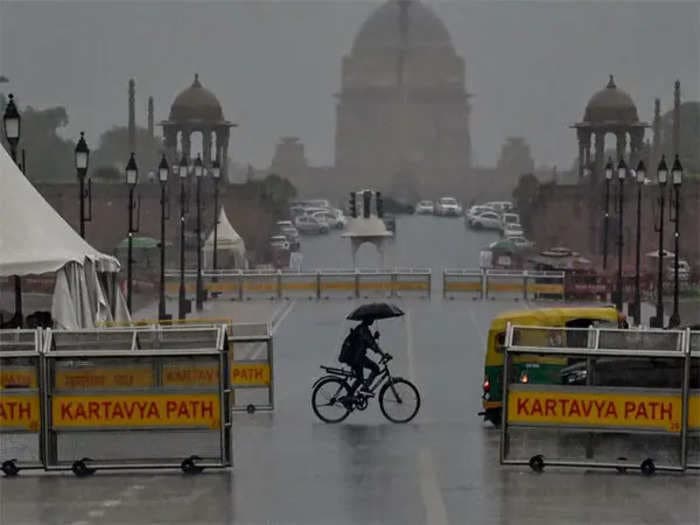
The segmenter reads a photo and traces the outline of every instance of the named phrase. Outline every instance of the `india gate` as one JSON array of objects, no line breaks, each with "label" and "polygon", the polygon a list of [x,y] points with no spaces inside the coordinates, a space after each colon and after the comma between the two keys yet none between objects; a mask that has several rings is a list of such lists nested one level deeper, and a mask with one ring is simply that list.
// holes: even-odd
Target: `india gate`
[{"label": "india gate", "polygon": [[349,54],[342,58],[341,90],[337,96],[335,150],[335,177],[345,179],[352,178],[356,187],[372,187],[390,192],[394,195],[417,195],[434,186],[447,189],[464,186],[470,167],[469,96],[465,87],[465,67],[463,58],[456,53],[447,29],[431,8],[418,1],[404,0],[389,0],[374,11],[359,29]]}]

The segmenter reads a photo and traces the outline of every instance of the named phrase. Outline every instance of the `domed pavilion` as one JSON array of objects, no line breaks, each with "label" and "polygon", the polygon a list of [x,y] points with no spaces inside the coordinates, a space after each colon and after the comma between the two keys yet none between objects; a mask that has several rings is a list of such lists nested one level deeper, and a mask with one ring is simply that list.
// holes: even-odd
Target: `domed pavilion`
[{"label": "domed pavilion", "polygon": [[[616,162],[623,158],[631,166],[635,166],[638,159],[638,155],[643,145],[644,133],[649,124],[639,121],[637,107],[629,94],[617,87],[612,74],[609,81],[605,88],[595,93],[590,99],[585,109],[583,120],[572,127],[576,128],[579,145],[579,179],[583,179],[584,171],[588,170],[594,183],[603,179],[604,166],[607,161],[605,157],[605,139],[608,134],[613,134],[616,138]],[[596,155],[591,159],[591,151],[594,146]]]},{"label": "domed pavilion", "polygon": [[202,85],[196,73],[192,85],[177,95],[171,107],[169,118],[161,123],[163,128],[167,153],[171,165],[179,162],[178,150],[191,160],[191,135],[198,132],[202,133],[203,159],[205,166],[211,166],[213,157],[220,160],[222,176],[226,176],[230,129],[236,125],[225,119],[221,105],[216,96]]},{"label": "domed pavilion", "polygon": [[376,9],[363,24],[356,36],[350,54],[343,58],[341,86],[337,99],[335,150],[335,166],[341,176],[352,179],[357,188],[370,187],[394,193],[399,189],[419,191],[427,185],[446,188],[462,185],[470,166],[469,104],[465,84],[465,61],[457,54],[445,25],[430,7],[416,0],[389,0]]}]

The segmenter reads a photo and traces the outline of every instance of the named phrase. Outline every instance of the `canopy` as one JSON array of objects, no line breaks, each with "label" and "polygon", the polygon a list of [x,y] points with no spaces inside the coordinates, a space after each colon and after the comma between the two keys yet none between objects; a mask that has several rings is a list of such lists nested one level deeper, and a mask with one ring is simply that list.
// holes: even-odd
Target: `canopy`
[{"label": "canopy", "polygon": [[96,250],[77,234],[71,227],[43,198],[14,163],[4,148],[0,148],[0,277],[16,275],[20,276],[55,272],[71,261],[82,265],[88,260],[95,263],[98,271],[118,271],[119,267],[117,260]]},{"label": "canopy", "polygon": [[[216,235],[217,257],[217,269],[242,269],[247,267],[246,260],[246,249],[244,241],[231,224],[222,205],[219,214]],[[204,244],[204,265],[206,269],[213,265],[213,257],[215,233],[213,228]]]}]

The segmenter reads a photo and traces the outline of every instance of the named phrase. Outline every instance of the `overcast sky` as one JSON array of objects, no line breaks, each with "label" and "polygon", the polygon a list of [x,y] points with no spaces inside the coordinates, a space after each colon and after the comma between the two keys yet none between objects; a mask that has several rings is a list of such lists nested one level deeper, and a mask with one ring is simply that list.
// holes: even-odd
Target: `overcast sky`
[{"label": "overcast sky", "polygon": [[[74,138],[82,128],[94,144],[99,134],[114,124],[127,124],[127,81],[133,75],[137,85],[137,119],[144,127],[147,96],[155,96],[156,121],[166,118],[174,96],[190,84],[197,71],[204,85],[218,95],[227,118],[241,125],[233,134],[230,152],[235,161],[267,167],[279,136],[297,135],[305,142],[310,163],[318,165],[332,164],[335,117],[334,93],[339,91],[341,57],[348,53],[361,22],[382,2],[364,0],[171,2],[151,1],[128,2],[99,0],[79,2],[59,0],[49,2],[0,0],[0,73],[11,79],[0,90],[14,90],[22,106],[66,105],[71,121],[65,134]],[[468,90],[474,94],[471,129],[475,161],[482,165],[494,164],[506,136],[524,135],[530,143],[537,163],[568,167],[577,152],[575,133],[567,127],[580,118],[589,96],[606,85],[609,72],[615,74],[617,85],[631,93],[644,120],[651,120],[654,97],[661,97],[663,111],[671,106],[674,79],[681,79],[685,99],[700,99],[700,2],[557,2],[456,0],[452,2],[429,2],[445,22],[458,53],[465,58]]]}]

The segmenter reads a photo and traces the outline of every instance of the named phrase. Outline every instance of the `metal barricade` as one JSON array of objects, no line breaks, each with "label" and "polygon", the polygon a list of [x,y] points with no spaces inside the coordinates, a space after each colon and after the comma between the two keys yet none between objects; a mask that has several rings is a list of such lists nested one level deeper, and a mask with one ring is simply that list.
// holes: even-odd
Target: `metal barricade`
[{"label": "metal barricade", "polygon": [[39,391],[41,330],[0,330],[0,459],[2,471],[8,476],[16,475],[20,469],[32,469],[43,468],[43,455],[41,449],[41,403]]},{"label": "metal barricade", "polygon": [[317,299],[319,294],[317,274],[312,272],[281,272],[281,279],[279,297],[285,299]]},{"label": "metal barricade", "polygon": [[249,300],[254,299],[278,299],[280,296],[281,272],[271,272],[268,270],[257,271],[253,270],[241,271],[241,299]]},{"label": "metal barricade", "polygon": [[332,299],[336,298],[351,299],[358,297],[358,286],[359,282],[358,271],[351,269],[346,270],[338,269],[332,270],[318,270],[317,274],[319,295],[319,299]]},{"label": "metal barricade", "polygon": [[418,298],[429,299],[432,294],[432,271],[427,268],[418,268],[414,269],[408,268],[397,268],[392,273],[392,289],[393,295],[397,297]]},{"label": "metal barricade", "polygon": [[504,416],[500,447],[501,464],[528,465],[538,472],[546,466],[614,467],[620,471],[638,467],[647,475],[658,469],[680,471],[685,470],[687,418],[686,402],[688,390],[686,331],[640,330],[576,329],[509,326],[507,330],[503,384]]},{"label": "metal barricade", "polygon": [[242,271],[220,270],[214,271],[208,270],[202,272],[203,278],[203,286],[207,291],[207,295],[213,297],[221,297],[227,299],[240,300],[242,292]]},{"label": "metal barricade", "polygon": [[549,299],[562,301],[566,299],[565,276],[565,272],[537,271],[528,271],[524,271],[524,279],[525,299],[533,301],[544,300]]},{"label": "metal barricade", "polygon": [[269,325],[249,323],[251,324],[234,324],[231,328],[231,384],[234,396],[233,410],[252,413],[258,410],[274,410],[273,342]]},{"label": "metal barricade", "polygon": [[527,272],[521,271],[499,270],[492,269],[485,272],[485,297],[489,299],[503,298],[507,298],[515,300],[527,299],[525,276]]},{"label": "metal barricade", "polygon": [[688,416],[687,429],[687,468],[696,470],[700,469],[700,331],[692,331],[688,330],[687,335],[689,350],[689,365],[688,375],[689,391],[687,403],[687,412]]},{"label": "metal barricade", "polygon": [[190,474],[206,468],[223,468],[231,465],[231,396],[228,343],[225,327],[158,327],[69,331],[47,331],[43,343],[44,366],[42,372],[44,419],[43,444],[46,470],[72,470],[78,476],[90,475],[97,469],[123,469],[177,467]]},{"label": "metal barricade", "polygon": [[387,298],[393,295],[393,278],[394,274],[392,271],[379,269],[378,270],[366,269],[356,271],[356,297],[365,299],[376,298]]},{"label": "metal barricade", "polygon": [[458,297],[468,296],[474,299],[483,299],[485,290],[484,289],[485,280],[484,279],[484,272],[478,269],[447,269],[443,271],[443,299],[451,299]]},{"label": "metal barricade", "polygon": [[[165,278],[165,293],[168,298],[177,298],[179,293],[180,279],[180,272],[176,269],[166,269],[164,274]],[[185,292],[187,297],[193,297],[196,293],[196,280],[197,274],[196,270],[186,269],[184,274],[185,280]]]}]

